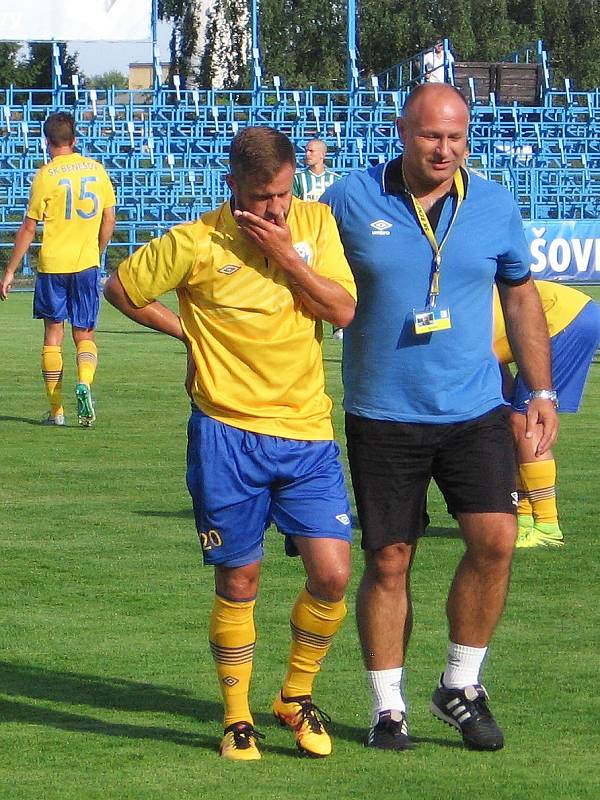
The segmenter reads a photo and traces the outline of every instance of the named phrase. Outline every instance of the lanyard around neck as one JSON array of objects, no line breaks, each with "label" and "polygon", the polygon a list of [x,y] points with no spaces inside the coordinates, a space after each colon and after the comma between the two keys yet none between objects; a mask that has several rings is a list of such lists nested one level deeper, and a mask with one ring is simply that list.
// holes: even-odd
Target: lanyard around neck
[{"label": "lanyard around neck", "polygon": [[465,191],[463,176],[460,167],[454,175],[454,184],[457,198],[451,220],[442,241],[439,245],[428,217],[420,202],[412,193],[409,188],[403,171],[404,184],[410,196],[419,223],[432,248],[434,256],[434,263],[428,298],[428,305],[435,307],[439,292],[441,261],[442,250],[447,240],[458,213],[460,206],[464,199]]}]

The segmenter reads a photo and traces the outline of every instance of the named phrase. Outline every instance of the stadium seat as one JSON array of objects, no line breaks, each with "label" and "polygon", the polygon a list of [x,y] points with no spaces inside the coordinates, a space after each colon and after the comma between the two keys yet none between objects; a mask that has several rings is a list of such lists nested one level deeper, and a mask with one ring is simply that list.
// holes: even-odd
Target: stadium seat
[{"label": "stadium seat", "polygon": [[[128,251],[176,221],[186,221],[221,202],[229,195],[225,181],[230,138],[247,124],[273,125],[290,136],[300,152],[308,139],[319,136],[328,143],[330,167],[341,174],[393,158],[402,150],[394,127],[410,87],[421,78],[421,53],[362,84],[357,70],[351,73],[351,85],[344,90],[288,89],[282,76],[273,76],[271,86],[261,71],[259,60],[254,57],[252,89],[186,89],[174,79],[172,89],[143,90],[87,89],[76,81],[49,96],[48,90],[9,87],[0,91],[0,231],[14,233],[25,211],[32,175],[49,158],[42,132],[43,121],[51,111],[69,107],[75,114],[80,152],[103,162],[112,176],[118,195],[118,219],[114,245]],[[559,88],[549,88],[547,62],[539,52],[537,64],[510,63],[470,65],[470,73],[456,62],[453,78],[471,103],[470,165],[490,179],[504,183],[514,193],[524,217],[538,220],[567,218],[588,219],[597,217],[600,200],[600,91],[576,92],[569,81]],[[517,93],[516,79],[527,80],[527,97]],[[1,243],[4,248],[11,244],[11,237],[4,235]]]}]

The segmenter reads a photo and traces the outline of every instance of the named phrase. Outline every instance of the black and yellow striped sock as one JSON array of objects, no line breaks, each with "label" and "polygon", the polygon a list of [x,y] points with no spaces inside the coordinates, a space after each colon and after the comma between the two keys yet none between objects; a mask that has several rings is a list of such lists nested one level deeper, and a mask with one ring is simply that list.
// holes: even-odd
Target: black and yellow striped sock
[{"label": "black and yellow striped sock", "polygon": [[344,599],[335,602],[320,600],[312,596],[307,590],[303,588],[293,608],[290,621],[292,638],[288,664],[288,672],[282,688],[282,695],[287,698],[311,694],[314,680],[328,651],[334,636],[348,611]]},{"label": "black and yellow striped sock", "polygon": [[41,364],[41,369],[48,399],[50,404],[52,417],[59,413],[63,413],[62,398],[63,361],[62,350],[61,346],[48,346],[44,345],[42,349]]},{"label": "black and yellow striped sock", "polygon": [[517,512],[519,516],[525,516],[529,517],[533,516],[532,506],[526,489],[521,478],[520,470],[519,468],[517,475],[516,486],[518,494],[518,501]]},{"label": "black and yellow striped sock", "polygon": [[558,522],[558,513],[556,499],[556,463],[554,459],[549,459],[521,464],[519,468],[521,479],[526,490],[530,501],[535,522],[550,524]]},{"label": "black and yellow striped sock", "polygon": [[83,383],[91,386],[94,379],[97,366],[97,346],[93,340],[82,340],[77,344],[76,359],[79,383]]},{"label": "black and yellow striped sock", "polygon": [[252,672],[256,635],[254,623],[254,611],[255,601],[233,602],[216,594],[210,621],[209,632],[210,649],[215,662],[220,686],[224,702],[224,728],[236,722],[245,721],[253,725],[253,720],[249,707],[249,689]]}]

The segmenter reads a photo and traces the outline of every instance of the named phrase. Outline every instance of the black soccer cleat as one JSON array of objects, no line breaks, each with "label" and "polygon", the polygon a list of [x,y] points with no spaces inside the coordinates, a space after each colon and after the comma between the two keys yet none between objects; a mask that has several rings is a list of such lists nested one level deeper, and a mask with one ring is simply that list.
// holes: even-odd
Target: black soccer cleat
[{"label": "black soccer cleat", "polygon": [[441,682],[433,696],[430,709],[434,716],[459,730],[466,746],[476,750],[487,751],[500,750],[504,745],[504,734],[495,721],[488,707],[487,702],[489,698],[485,688],[480,684],[459,688],[445,688]]},{"label": "black soccer cleat", "polygon": [[378,721],[370,730],[365,746],[388,750],[394,750],[398,751],[410,749],[415,746],[409,735],[406,716],[405,712],[394,710],[387,710],[379,713]]}]

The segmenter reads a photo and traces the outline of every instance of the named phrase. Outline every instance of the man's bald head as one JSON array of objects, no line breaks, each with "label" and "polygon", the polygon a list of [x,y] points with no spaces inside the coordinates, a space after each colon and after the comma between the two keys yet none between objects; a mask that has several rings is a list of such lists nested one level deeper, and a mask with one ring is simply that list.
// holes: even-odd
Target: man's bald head
[{"label": "man's bald head", "polygon": [[397,122],[398,131],[404,147],[403,165],[407,182],[412,190],[424,195],[447,189],[451,186],[454,174],[463,163],[467,152],[467,140],[469,117],[468,105],[460,92],[448,84],[421,84],[410,94],[404,106],[402,115]]},{"label": "man's bald head", "polygon": [[327,152],[327,145],[323,140],[317,139],[312,139],[306,145],[304,158],[305,164],[310,170],[319,175],[325,171],[325,160]]},{"label": "man's bald head", "polygon": [[469,117],[469,106],[464,96],[458,89],[451,85],[442,83],[432,84],[424,83],[415,87],[408,96],[402,110],[402,117],[405,118],[412,113],[417,113],[423,104],[444,102],[449,100],[457,102],[463,106]]}]

